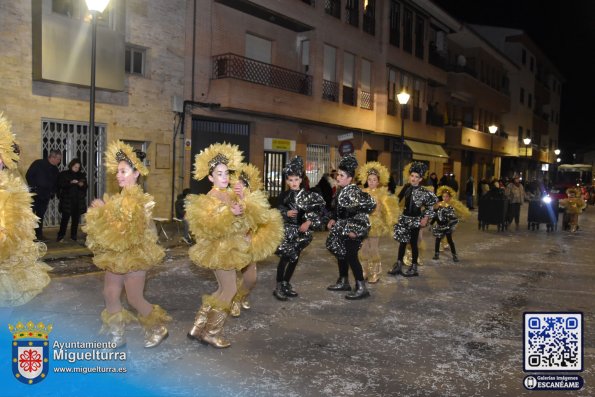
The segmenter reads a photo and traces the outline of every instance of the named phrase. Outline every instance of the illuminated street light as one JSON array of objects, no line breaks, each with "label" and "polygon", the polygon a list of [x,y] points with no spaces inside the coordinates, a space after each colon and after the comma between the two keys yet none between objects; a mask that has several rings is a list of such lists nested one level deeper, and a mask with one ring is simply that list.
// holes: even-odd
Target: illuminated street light
[{"label": "illuminated street light", "polygon": [[405,107],[410,99],[410,95],[404,90],[396,96],[401,107],[401,143],[399,163],[399,175],[400,185],[404,185],[403,176],[403,171],[402,167],[404,166],[403,160],[404,154],[404,125]]},{"label": "illuminated street light", "polygon": [[495,166],[494,167],[493,152],[493,137],[496,133],[498,129],[499,128],[495,125],[490,125],[488,128],[490,135],[491,140],[490,149],[490,169],[488,174],[488,178],[490,178],[494,175],[494,171],[493,173]]},{"label": "illuminated street light", "polygon": [[561,151],[560,149],[556,149],[555,148],[554,153],[556,156],[560,155]]}]

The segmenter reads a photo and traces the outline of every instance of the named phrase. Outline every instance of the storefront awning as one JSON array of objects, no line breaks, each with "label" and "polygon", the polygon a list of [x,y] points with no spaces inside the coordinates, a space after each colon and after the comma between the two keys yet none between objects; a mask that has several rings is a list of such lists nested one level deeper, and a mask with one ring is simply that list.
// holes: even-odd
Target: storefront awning
[{"label": "storefront awning", "polygon": [[415,160],[420,160],[433,161],[437,162],[444,163],[448,161],[448,156],[444,149],[440,145],[420,142],[409,140],[405,140],[405,144],[411,149],[412,153],[412,158]]}]

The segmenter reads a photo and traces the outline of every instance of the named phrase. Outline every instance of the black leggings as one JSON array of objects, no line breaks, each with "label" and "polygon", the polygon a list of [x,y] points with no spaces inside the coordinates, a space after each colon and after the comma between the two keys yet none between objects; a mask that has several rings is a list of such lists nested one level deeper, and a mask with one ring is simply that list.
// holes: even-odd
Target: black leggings
[{"label": "black leggings", "polygon": [[[452,234],[447,232],[446,237],[452,253],[454,255],[456,255],[456,250],[454,242],[452,238]],[[437,237],[435,240],[435,253],[439,253],[440,243],[442,239]]]},{"label": "black leggings", "polygon": [[348,274],[349,266],[351,269],[353,274],[356,281],[364,281],[362,266],[360,262],[358,257],[358,253],[360,246],[360,241],[358,240],[348,238],[345,242],[346,252],[345,258],[338,260],[339,276],[347,278]]},{"label": "black leggings", "polygon": [[280,282],[284,281],[289,282],[296,268],[299,258],[294,261],[290,261],[287,257],[281,257],[278,266],[277,271],[276,282]]},{"label": "black leggings", "polygon": [[[411,245],[412,257],[412,263],[417,264],[419,255],[418,246],[419,228],[413,228],[410,233],[410,240],[409,244]],[[398,260],[401,261],[403,260],[405,254],[407,243],[401,242],[399,246],[398,255]]]}]

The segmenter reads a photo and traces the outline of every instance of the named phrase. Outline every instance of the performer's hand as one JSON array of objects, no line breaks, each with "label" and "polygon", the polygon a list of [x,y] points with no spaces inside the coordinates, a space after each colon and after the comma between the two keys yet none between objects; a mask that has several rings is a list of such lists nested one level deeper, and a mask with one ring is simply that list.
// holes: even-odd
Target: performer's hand
[{"label": "performer's hand", "polygon": [[94,199],[91,203],[91,207],[94,208],[100,207],[106,204],[105,203],[102,199]]},{"label": "performer's hand", "polygon": [[238,216],[242,214],[243,214],[244,211],[242,207],[239,203],[235,203],[231,206],[231,210],[234,215]]},{"label": "performer's hand", "polygon": [[241,199],[244,199],[244,186],[243,182],[239,181],[234,184],[233,189],[234,193]]},{"label": "performer's hand", "polygon": [[358,236],[353,232],[349,232],[351,233],[348,233],[348,237],[352,239],[354,239]]},{"label": "performer's hand", "polygon": [[421,219],[420,224],[421,227],[425,227],[427,225],[428,221],[428,217],[426,216]]},{"label": "performer's hand", "polygon": [[300,226],[299,231],[303,233],[305,233],[309,228],[311,224],[311,221],[307,220]]},{"label": "performer's hand", "polygon": [[328,222],[327,227],[328,230],[333,229],[331,228],[335,225],[336,221],[333,219],[332,219]]},{"label": "performer's hand", "polygon": [[297,210],[293,209],[288,211],[287,212],[287,216],[293,218],[295,218],[297,216],[298,212]]}]

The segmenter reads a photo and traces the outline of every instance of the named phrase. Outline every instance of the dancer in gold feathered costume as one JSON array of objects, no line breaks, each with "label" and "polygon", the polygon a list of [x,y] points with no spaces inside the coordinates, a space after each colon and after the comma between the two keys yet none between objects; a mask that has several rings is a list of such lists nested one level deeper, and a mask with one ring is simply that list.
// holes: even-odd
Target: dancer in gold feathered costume
[{"label": "dancer in gold feathered costume", "polygon": [[231,303],[230,312],[231,317],[239,317],[242,308],[249,310],[251,305],[246,299],[256,284],[257,274],[256,262],[264,259],[274,252],[283,235],[283,220],[278,210],[271,209],[267,198],[262,190],[263,186],[258,168],[251,164],[243,163],[231,176],[231,184],[236,195],[248,197],[245,202],[247,206],[245,214],[250,230],[250,248],[253,262],[236,273],[241,276],[237,278],[237,291]]},{"label": "dancer in gold feathered costume", "polygon": [[451,251],[454,263],[459,261],[456,251],[456,248],[452,236],[457,224],[466,218],[470,215],[469,209],[462,203],[456,199],[456,192],[450,186],[442,185],[437,190],[437,196],[443,199],[434,205],[434,213],[432,221],[432,232],[435,237],[435,252],[433,260],[439,260],[440,241],[446,236]]},{"label": "dancer in gold feathered costume", "polygon": [[46,244],[34,242],[38,219],[31,210],[32,201],[32,195],[16,170],[19,155],[19,151],[9,121],[0,113],[0,307],[13,307],[27,303],[42,291],[50,283],[50,278],[47,273],[52,268],[39,260],[46,252]]},{"label": "dancer in gold feathered costume", "polygon": [[[202,304],[198,311],[192,329],[188,332],[188,337],[219,348],[229,347],[230,343],[222,336],[223,326],[229,314],[232,300],[238,292],[236,280],[236,272],[273,253],[281,237],[276,237],[274,229],[267,237],[267,226],[271,219],[271,213],[262,192],[249,190],[236,186],[234,191],[229,188],[230,172],[240,170],[243,155],[236,145],[215,143],[195,156],[194,178],[201,181],[206,175],[213,184],[213,188],[205,195],[188,195],[186,207],[186,218],[197,243],[189,251],[190,259],[199,266],[214,270],[219,286],[213,294],[203,296]],[[258,178],[250,178],[250,182],[255,183]]]},{"label": "dancer in gold feathered costume", "polygon": [[565,209],[564,220],[563,224],[568,227],[571,232],[576,232],[579,228],[578,224],[579,216],[582,212],[586,205],[586,204],[582,197],[581,190],[576,187],[571,187],[566,190],[567,198],[559,200],[559,206]]},{"label": "dancer in gold feathered costume", "polygon": [[378,246],[379,238],[383,236],[390,236],[394,225],[397,221],[398,217],[398,205],[395,196],[389,194],[387,186],[389,179],[389,173],[388,169],[378,162],[368,162],[359,168],[356,175],[360,183],[368,185],[363,190],[371,195],[377,203],[376,209],[369,216],[371,227],[368,237],[363,242],[361,253],[364,271],[367,275],[368,283],[374,283],[378,282],[381,272],[381,260]]},{"label": "dancer in gold feathered costume", "polygon": [[145,331],[145,347],[156,347],[169,334],[165,324],[172,319],[160,306],[149,303],[144,296],[146,271],[161,262],[164,256],[164,251],[157,243],[158,237],[152,219],[152,211],[155,204],[151,195],[144,193],[138,183],[139,175],[148,176],[148,170],[141,160],[145,157],[144,153],[135,151],[132,147],[120,141],[110,143],[105,155],[107,173],[115,174],[119,185],[122,189],[120,193],[93,201],[86,217],[87,224],[82,228],[87,234],[86,244],[94,254],[93,262],[100,268],[105,270],[104,294],[106,309],[100,314],[104,324],[102,330],[109,332],[112,341],[117,348],[125,344],[125,325],[136,317],[122,307],[120,299],[122,289],[126,289],[127,301],[138,311],[138,319]]}]

